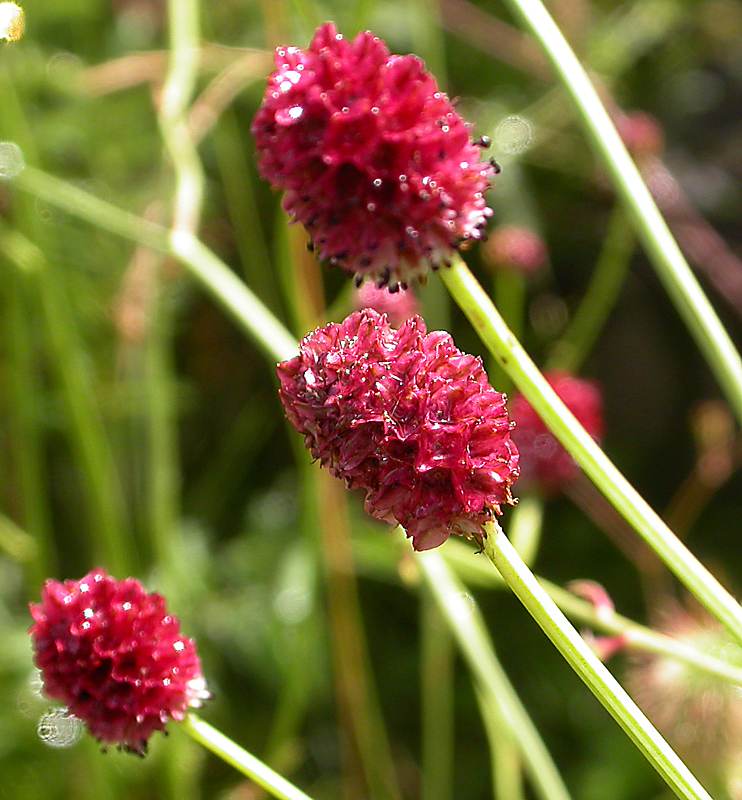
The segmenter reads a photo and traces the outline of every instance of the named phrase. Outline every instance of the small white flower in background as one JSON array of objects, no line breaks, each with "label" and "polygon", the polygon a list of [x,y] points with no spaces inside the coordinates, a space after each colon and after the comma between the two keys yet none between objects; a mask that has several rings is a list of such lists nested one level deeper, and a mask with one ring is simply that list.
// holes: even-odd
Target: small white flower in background
[{"label": "small white flower in background", "polygon": [[0,41],[14,42],[20,40],[23,35],[25,27],[25,15],[23,9],[17,4],[13,2],[0,2]]}]

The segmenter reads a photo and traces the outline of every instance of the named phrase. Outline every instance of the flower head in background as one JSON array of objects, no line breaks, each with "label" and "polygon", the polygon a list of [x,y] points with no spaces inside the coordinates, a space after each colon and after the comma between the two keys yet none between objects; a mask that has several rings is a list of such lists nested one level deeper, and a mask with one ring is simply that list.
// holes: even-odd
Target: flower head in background
[{"label": "flower head in background", "polygon": [[418,309],[417,298],[411,289],[390,292],[385,288],[379,288],[372,283],[366,282],[355,291],[354,304],[357,310],[365,308],[370,308],[382,314],[386,314],[391,324],[397,327],[417,313]]},{"label": "flower head in background", "polygon": [[366,510],[375,518],[402,525],[418,551],[435,547],[455,533],[482,541],[484,523],[512,501],[511,487],[518,475],[518,453],[510,435],[511,425],[504,396],[490,386],[480,359],[457,350],[449,333],[427,332],[423,320],[416,316],[394,329],[383,314],[367,309],[352,314],[340,324],[330,324],[311,333],[300,343],[300,355],[278,366],[281,399],[291,424],[302,434],[313,456],[350,487],[366,490]]},{"label": "flower head in background", "polygon": [[[523,396],[519,395],[512,400],[511,411],[516,427],[513,435],[521,455],[522,479],[524,483],[535,484],[547,491],[555,491],[578,474],[579,467],[549,431],[536,412]],[[544,375],[556,393],[593,438],[599,442],[603,435],[603,412],[601,391],[595,383],[561,372],[552,372]]]},{"label": "flower head in background", "polygon": [[642,111],[632,111],[619,114],[616,120],[616,127],[626,147],[634,157],[639,159],[660,155],[664,148],[664,132],[658,120],[652,115]]},{"label": "flower head in background", "polygon": [[169,614],[162,596],[147,593],[137,580],[130,578],[117,581],[98,568],[77,581],[47,581],[42,591],[41,603],[29,606],[34,622],[30,630],[37,666],[40,670],[46,695],[66,704],[68,711],[86,723],[92,735],[102,742],[117,745],[132,752],[144,754],[151,733],[164,728],[168,720],[182,720],[190,707],[198,707],[208,696],[194,642],[181,634],[178,620]]},{"label": "flower head in background", "polygon": [[505,269],[528,276],[533,275],[544,267],[547,261],[547,250],[543,241],[537,234],[526,228],[515,226],[499,226],[490,236],[486,245],[483,250],[483,256],[486,262],[495,270]]},{"label": "flower head in background", "polygon": [[326,23],[317,30],[307,50],[284,46],[276,50],[276,69],[269,79],[264,100],[252,124],[262,175],[277,188],[285,191],[284,206],[292,217],[304,224],[320,257],[360,278],[369,277],[380,286],[397,286],[447,262],[455,249],[480,237],[491,213],[484,198],[495,169],[481,157],[481,147],[471,141],[469,128],[418,57],[391,55],[383,41],[369,32],[360,33],[353,41],[345,40],[332,23]]},{"label": "flower head in background", "polygon": [[[711,778],[727,785],[730,797],[739,798],[739,769],[742,764],[742,694],[738,686],[706,674],[677,660],[659,655],[634,653],[631,658],[626,676],[628,687],[642,709],[684,758]],[[730,639],[725,630],[701,610],[691,612],[679,604],[661,611],[662,621],[659,627],[661,632],[698,651],[737,664],[742,664],[742,648]],[[731,785],[736,781],[736,791]]]}]

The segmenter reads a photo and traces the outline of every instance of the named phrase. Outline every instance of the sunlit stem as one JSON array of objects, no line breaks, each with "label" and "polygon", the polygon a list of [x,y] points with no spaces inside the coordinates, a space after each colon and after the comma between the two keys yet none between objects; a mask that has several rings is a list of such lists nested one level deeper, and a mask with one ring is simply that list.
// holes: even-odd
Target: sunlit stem
[{"label": "sunlit stem", "polygon": [[456,257],[450,269],[441,270],[442,278],[454,298],[464,312],[482,340],[550,430],[610,502],[658,555],[690,592],[742,642],[742,610],[737,602],[672,532],[613,464],[553,390],[506,324],[492,302],[463,261]]},{"label": "sunlit stem", "polygon": [[738,418],[742,422],[742,361],[730,338],[691,270],[609,116],[587,74],[541,0],[506,0],[506,4],[539,42],[562,83],[572,98],[588,136],[608,172],[634,223],[638,235],[667,291],[718,380]]},{"label": "sunlit stem", "polygon": [[279,800],[311,800],[311,798],[242,747],[194,714],[189,714],[181,724],[181,728],[199,743],[261,787],[273,797]]},{"label": "sunlit stem", "polygon": [[484,551],[500,572],[505,581],[566,660],[606,709],[614,718],[679,798],[690,800],[711,800],[710,796],[636,705],[569,622],[524,563],[497,523],[488,525]]}]

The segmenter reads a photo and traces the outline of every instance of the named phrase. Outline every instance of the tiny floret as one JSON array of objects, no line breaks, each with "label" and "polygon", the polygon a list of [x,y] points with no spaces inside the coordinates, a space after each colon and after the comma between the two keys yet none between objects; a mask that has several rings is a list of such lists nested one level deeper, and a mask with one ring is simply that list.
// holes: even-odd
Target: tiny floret
[{"label": "tiny floret", "polygon": [[[522,395],[517,395],[512,402],[511,411],[516,424],[514,435],[521,457],[522,478],[523,484],[536,485],[549,493],[561,488],[579,473],[578,465],[548,430],[534,409]],[[603,421],[602,392],[594,382],[578,378],[567,373],[556,371],[545,375],[552,388],[590,435],[598,442],[602,439],[604,426]]]},{"label": "tiny floret", "polygon": [[47,581],[42,590],[41,602],[29,606],[34,623],[30,629],[36,664],[40,671],[46,695],[65,704],[69,712],[85,722],[92,735],[104,744],[114,744],[137,754],[145,754],[151,733],[164,729],[169,720],[182,720],[190,707],[198,707],[208,695],[194,641],[182,636],[178,620],[169,614],[162,595],[147,592],[135,578],[116,580],[98,568],[78,581]]},{"label": "tiny floret", "polygon": [[518,452],[510,436],[511,424],[506,408],[506,397],[491,387],[479,358],[460,352],[447,332],[427,332],[423,320],[416,315],[394,330],[385,316],[366,308],[350,315],[340,324],[330,324],[309,334],[300,344],[300,355],[279,365],[280,396],[290,423],[303,435],[311,454],[349,487],[365,490],[367,512],[378,519],[402,525],[418,551],[442,544],[452,533],[483,541],[483,525],[512,501],[511,487],[518,475]]},{"label": "tiny floret", "polygon": [[483,139],[473,143],[468,126],[420,59],[412,55],[392,56],[384,42],[369,32],[360,33],[352,42],[344,39],[330,22],[318,28],[307,50],[283,46],[276,50],[276,69],[269,79],[263,102],[253,123],[261,174],[284,194],[284,208],[306,227],[319,257],[351,273],[372,278],[378,285],[392,287],[446,264],[455,249],[481,238],[491,212],[485,198],[495,168],[482,157]]}]

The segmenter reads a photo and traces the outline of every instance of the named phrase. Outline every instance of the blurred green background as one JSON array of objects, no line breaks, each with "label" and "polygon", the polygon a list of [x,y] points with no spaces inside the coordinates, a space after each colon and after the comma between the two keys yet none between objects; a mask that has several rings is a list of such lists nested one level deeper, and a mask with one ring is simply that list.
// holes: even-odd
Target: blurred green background
[{"label": "blurred green background", "polygon": [[[380,706],[402,798],[422,796],[421,612],[426,612],[408,556],[386,529],[365,519],[358,496],[347,499],[312,467],[278,405],[272,366],[176,265],[0,184],[0,798],[253,798],[260,795],[171,726],[171,737],[156,736],[145,761],[110,750],[104,757],[87,737],[67,748],[59,721],[36,727],[50,705],[39,696],[28,641],[28,601],[37,598],[43,577],[78,577],[97,564],[140,576],[148,587],[162,591],[199,647],[213,698],[203,716],[284,771],[318,800],[371,797],[348,710],[334,644],[348,623],[352,642],[360,637],[350,573],[358,576],[359,603],[367,644],[357,685],[369,687],[368,737],[379,747],[375,703]],[[333,18],[346,36],[370,26],[396,51],[421,54],[479,134],[489,134],[503,171],[493,191],[494,223],[525,225],[544,237],[550,266],[528,284],[524,344],[544,365],[588,286],[616,204],[566,98],[533,43],[516,30],[503,5],[483,0],[227,1],[202,4],[203,54],[193,124],[200,132],[207,191],[200,235],[298,336],[306,331],[306,316],[289,287],[305,269],[315,302],[340,318],[352,307],[346,280],[338,271],[315,271],[284,219],[278,197],[257,178],[249,129],[277,43],[306,44],[316,22]],[[665,149],[643,163],[670,222],[724,321],[739,339],[742,151],[742,6],[730,0],[553,1],[549,8],[599,82],[611,108],[649,111],[664,129]],[[167,223],[173,178],[156,121],[167,56],[166,4],[152,0],[27,0],[25,39],[0,46],[0,141],[18,143],[27,161],[139,215]],[[606,392],[607,452],[655,508],[662,510],[694,551],[728,586],[740,585],[740,441],[718,388],[644,256],[629,240],[630,268],[616,305],[583,368]],[[668,791],[511,596],[502,591],[471,590],[486,615],[498,653],[577,800],[631,800],[668,797]],[[684,599],[584,484],[565,497],[548,499],[536,571],[559,583],[586,576],[604,585],[623,614],[660,625]],[[424,794],[431,800],[477,800],[492,795],[488,745],[466,668],[440,629],[440,685],[427,691],[452,700],[451,728],[441,729],[442,783]],[[451,329],[461,349],[484,355],[482,347],[436,278],[417,294],[429,326]],[[742,778],[714,756],[696,764],[693,745],[688,760],[721,798],[742,798]],[[26,268],[11,256],[16,233],[44,255]],[[480,248],[466,257],[486,285],[494,283]],[[713,715],[684,724],[718,731],[727,721]],[[621,654],[610,663],[622,677],[632,666]],[[13,172],[12,150],[4,148],[0,172]],[[345,552],[346,512],[356,556]],[[742,718],[739,698],[724,713]]]}]

